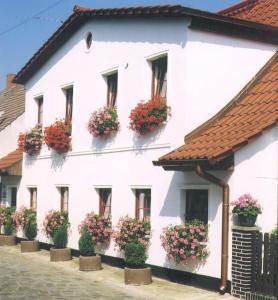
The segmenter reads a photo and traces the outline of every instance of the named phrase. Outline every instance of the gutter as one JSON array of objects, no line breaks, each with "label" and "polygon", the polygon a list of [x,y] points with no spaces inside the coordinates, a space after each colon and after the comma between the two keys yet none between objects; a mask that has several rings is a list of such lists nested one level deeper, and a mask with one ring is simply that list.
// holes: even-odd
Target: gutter
[{"label": "gutter", "polygon": [[200,165],[197,164],[195,167],[195,171],[197,175],[210,182],[217,185],[223,189],[222,208],[222,232],[221,267],[221,278],[219,290],[220,294],[224,294],[227,290],[227,286],[228,280],[227,281],[228,267],[228,248],[229,226],[229,185],[222,180],[203,170]]}]

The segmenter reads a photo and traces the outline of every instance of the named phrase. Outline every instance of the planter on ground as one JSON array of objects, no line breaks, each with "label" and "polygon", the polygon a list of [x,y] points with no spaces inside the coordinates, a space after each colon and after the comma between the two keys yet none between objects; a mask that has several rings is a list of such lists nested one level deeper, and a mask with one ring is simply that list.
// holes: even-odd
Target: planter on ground
[{"label": "planter on ground", "polygon": [[125,284],[132,285],[146,285],[151,284],[152,281],[151,268],[147,267],[145,268],[140,268],[138,269],[125,267],[124,274]]},{"label": "planter on ground", "polygon": [[53,237],[54,245],[55,247],[50,249],[50,261],[56,262],[59,261],[64,261],[71,260],[72,258],[71,253],[71,249],[67,248],[66,248],[68,241],[68,222],[64,224],[59,226],[57,230],[54,233]]},{"label": "planter on ground", "polygon": [[52,247],[51,249],[50,247],[50,261],[52,262],[67,261],[72,259],[71,253],[71,249],[69,248],[56,248]]},{"label": "planter on ground", "polygon": [[0,235],[0,246],[12,246],[16,245],[16,237],[12,235]]},{"label": "planter on ground", "polygon": [[21,251],[22,253],[35,252],[39,251],[39,242],[35,240],[30,240],[26,241],[21,241]]},{"label": "planter on ground", "polygon": [[87,226],[84,226],[81,231],[81,236],[79,240],[79,246],[80,254],[81,254],[79,258],[79,270],[82,271],[95,271],[100,270],[102,269],[101,264],[101,257],[99,256],[95,256],[94,244],[92,240],[92,237],[89,231]]}]

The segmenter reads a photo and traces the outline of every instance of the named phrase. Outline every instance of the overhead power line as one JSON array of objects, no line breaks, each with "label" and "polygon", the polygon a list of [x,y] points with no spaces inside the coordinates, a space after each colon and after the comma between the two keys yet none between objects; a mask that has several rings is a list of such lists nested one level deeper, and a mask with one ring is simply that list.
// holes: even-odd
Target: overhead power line
[{"label": "overhead power line", "polygon": [[21,22],[1,32],[0,31],[0,36],[1,36],[27,23],[33,19],[35,19],[39,18],[40,15],[44,13],[58,5],[65,0],[60,0],[38,12],[32,16],[28,18],[27,18]]}]

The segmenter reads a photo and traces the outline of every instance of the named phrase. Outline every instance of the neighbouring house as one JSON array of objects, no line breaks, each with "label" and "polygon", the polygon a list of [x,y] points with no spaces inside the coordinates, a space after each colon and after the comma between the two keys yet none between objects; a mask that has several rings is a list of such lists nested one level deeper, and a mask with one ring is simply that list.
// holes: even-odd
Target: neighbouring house
[{"label": "neighbouring house", "polygon": [[11,83],[15,75],[12,74],[8,74],[6,88],[0,92],[0,205],[16,206],[17,202],[17,192],[21,177],[22,171],[22,151],[18,149],[17,145],[18,135],[24,128],[25,91],[23,85]]},{"label": "neighbouring house", "polygon": [[[277,98],[276,72],[277,68],[275,51],[278,43],[278,27],[188,8],[177,5],[105,9],[92,9],[75,6],[73,13],[16,75],[15,82],[24,84],[26,89],[26,129],[40,124],[47,128],[58,119],[63,119],[70,125],[71,147],[60,146],[58,153],[44,146],[37,156],[24,155],[22,179],[19,190],[19,205],[35,205],[40,225],[49,209],[67,210],[71,225],[69,247],[78,249],[78,227],[87,212],[94,211],[102,215],[111,215],[113,226],[117,224],[120,217],[127,215],[139,218],[150,218],[152,231],[147,263],[151,264],[155,270],[166,273],[170,271],[184,277],[185,281],[205,286],[215,287],[221,283],[222,289],[227,290],[227,280],[231,278],[227,255],[221,250],[222,224],[222,184],[229,182],[232,199],[245,192],[251,192],[262,201],[269,218],[264,215],[259,219],[259,224],[268,230],[275,224],[276,212],[264,203],[277,203],[277,182],[270,180],[277,175],[277,160],[274,156],[277,145],[276,110]],[[210,253],[206,263],[201,264],[191,261],[186,265],[176,264],[167,257],[159,239],[164,227],[170,224],[180,224],[197,213],[209,226],[209,245]],[[130,113],[141,100],[145,101],[152,98],[161,99],[171,107],[171,116],[166,124],[145,135],[145,131],[154,129],[145,127],[138,133],[131,130],[135,125],[129,123]],[[92,136],[87,129],[91,113],[106,105],[116,109],[120,125],[119,130],[109,137],[99,137],[100,132],[94,129]],[[112,242],[103,253],[108,257],[120,257]],[[183,142],[183,135],[202,125],[199,129],[189,135],[184,146],[175,151]],[[208,169],[222,179],[221,184],[217,180],[208,181]],[[239,90],[262,68],[258,76],[238,95]],[[256,101],[265,90],[274,97]],[[42,243],[52,243],[41,231],[38,237]],[[201,124],[223,108],[205,127]],[[211,139],[206,130],[220,136],[217,140]],[[263,132],[267,131],[250,144],[249,139]],[[243,116],[238,112],[240,103],[244,107]],[[232,132],[223,130],[235,123]],[[152,161],[168,170],[153,166]],[[248,124],[249,114],[254,123]],[[263,193],[265,188],[269,188],[269,194]]]}]

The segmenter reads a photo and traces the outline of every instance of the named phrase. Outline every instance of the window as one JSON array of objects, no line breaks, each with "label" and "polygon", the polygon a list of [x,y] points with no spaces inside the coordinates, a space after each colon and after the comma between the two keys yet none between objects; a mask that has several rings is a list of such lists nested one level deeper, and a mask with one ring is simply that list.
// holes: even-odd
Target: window
[{"label": "window", "polygon": [[166,98],[167,88],[167,56],[160,58],[152,62],[152,98],[163,97],[161,98]]},{"label": "window", "polygon": [[117,95],[118,76],[118,73],[115,73],[108,76],[107,77],[107,106],[111,106],[114,107],[116,103]]},{"label": "window", "polygon": [[112,189],[108,188],[102,188],[104,189],[99,189],[99,215],[102,216],[108,217],[111,216],[111,207]]},{"label": "window", "polygon": [[35,188],[29,188],[30,196],[30,208],[33,208],[36,212],[37,208],[37,188],[33,187]]},{"label": "window", "polygon": [[149,220],[150,218],[151,198],[151,190],[149,189],[137,189],[136,192],[136,196],[135,215],[136,219],[143,220]]},{"label": "window", "polygon": [[93,33],[89,32],[86,37],[86,43],[87,49],[90,49],[92,42],[92,34]]},{"label": "window", "polygon": [[68,212],[68,202],[69,192],[69,188],[67,187],[60,187],[60,193],[61,197],[60,202],[60,210],[61,212],[65,211],[63,212]]},{"label": "window", "polygon": [[190,189],[186,190],[186,202],[185,221],[189,221],[195,219],[197,219],[203,221],[206,225],[208,222],[208,190],[202,189]]},{"label": "window", "polygon": [[73,87],[70,87],[65,89],[66,99],[66,109],[65,120],[67,124],[71,123],[72,119],[73,107]]},{"label": "window", "polygon": [[38,99],[37,97],[37,103],[38,115],[37,124],[38,124],[42,125],[43,121],[43,97],[39,97]]}]

